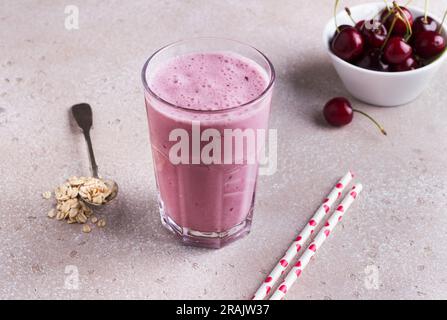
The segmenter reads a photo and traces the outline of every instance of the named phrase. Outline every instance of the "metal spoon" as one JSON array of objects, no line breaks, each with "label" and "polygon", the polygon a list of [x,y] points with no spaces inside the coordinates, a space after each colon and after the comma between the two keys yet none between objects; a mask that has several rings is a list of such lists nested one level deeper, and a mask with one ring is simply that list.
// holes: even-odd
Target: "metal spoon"
[{"label": "metal spoon", "polygon": [[[90,135],[90,131],[92,124],[92,110],[89,104],[81,103],[72,106],[72,114],[78,125],[82,130],[88,147],[90,163],[91,163],[92,177],[102,180],[111,191],[109,195],[105,198],[103,204],[105,204],[111,201],[117,196],[118,192],[118,186],[116,182],[112,180],[103,179],[99,178],[98,173],[98,167],[96,163],[91,140]],[[90,201],[87,199],[81,198],[86,202],[92,205],[98,206],[102,204],[97,204]]]}]

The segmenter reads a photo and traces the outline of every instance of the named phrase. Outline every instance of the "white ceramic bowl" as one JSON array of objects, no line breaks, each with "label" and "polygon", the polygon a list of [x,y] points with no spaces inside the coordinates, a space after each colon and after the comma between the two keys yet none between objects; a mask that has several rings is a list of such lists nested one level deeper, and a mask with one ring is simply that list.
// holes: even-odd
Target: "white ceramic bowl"
[{"label": "white ceramic bowl", "polygon": [[[324,45],[338,74],[348,91],[355,97],[360,100],[370,104],[384,107],[402,105],[410,102],[417,98],[429,84],[431,80],[447,57],[446,53],[430,64],[419,69],[403,72],[381,72],[364,69],[349,63],[339,58],[331,52],[329,44],[335,32],[335,28],[334,17],[327,24],[323,33],[323,39]],[[362,4],[350,8],[353,18],[357,21],[365,19],[370,19],[385,7],[383,2]],[[338,25],[345,24],[353,25],[351,21],[344,11],[337,14],[337,21]],[[410,6],[408,8],[415,17],[423,15],[423,10]],[[428,14],[440,23],[441,20],[436,15]],[[443,35],[446,36],[446,28],[444,24],[443,29]]]}]

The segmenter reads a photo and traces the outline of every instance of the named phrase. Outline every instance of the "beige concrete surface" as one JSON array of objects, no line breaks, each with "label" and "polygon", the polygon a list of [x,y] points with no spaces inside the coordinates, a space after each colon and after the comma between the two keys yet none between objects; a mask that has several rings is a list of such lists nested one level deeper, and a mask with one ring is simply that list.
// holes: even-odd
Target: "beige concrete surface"
[{"label": "beige concrete surface", "polygon": [[[338,177],[351,168],[365,187],[364,192],[294,288],[287,295],[287,299],[447,299],[447,137],[447,66],[443,66],[426,92],[416,101],[405,106],[385,109],[354,102],[356,107],[368,112],[382,122],[389,133],[388,137],[381,136],[372,124],[358,115],[350,126],[339,129],[328,128],[321,119],[321,108],[330,97],[347,94],[330,63],[321,43],[321,31],[332,12],[332,1],[263,0],[97,1],[0,1],[0,299],[27,298],[86,299],[90,298],[195,299],[245,299],[250,297]],[[157,48],[178,39],[206,35],[229,37],[250,43],[265,52],[275,64],[278,78],[272,107],[271,127],[279,130],[278,172],[272,176],[260,177],[253,229],[248,237],[221,250],[208,250],[182,246],[160,225],[140,74],[144,60]],[[82,136],[69,118],[69,106],[86,101],[93,106],[95,115],[92,136],[101,173],[117,180],[120,186],[119,199],[104,211],[109,223],[105,229],[83,235],[79,225],[62,224],[45,217],[52,203],[41,198],[41,192],[51,189],[72,174],[89,174],[86,149]],[[79,9],[79,29],[69,31],[64,26],[66,5],[76,5]],[[431,9],[439,15],[446,9],[444,1],[431,0]],[[77,290],[69,280],[77,274],[79,281]],[[353,5],[364,1],[345,1],[344,5]],[[422,0],[412,1],[422,7]]]}]

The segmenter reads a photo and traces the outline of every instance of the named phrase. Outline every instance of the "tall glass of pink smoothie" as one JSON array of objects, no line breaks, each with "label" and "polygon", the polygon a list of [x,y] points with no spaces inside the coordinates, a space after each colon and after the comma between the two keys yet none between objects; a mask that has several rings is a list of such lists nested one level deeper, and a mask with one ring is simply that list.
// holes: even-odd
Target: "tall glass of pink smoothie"
[{"label": "tall glass of pink smoothie", "polygon": [[268,122],[272,92],[275,76],[274,68],[265,55],[251,46],[232,40],[213,38],[198,38],[175,43],[158,50],[145,63],[142,73],[153,160],[157,185],[161,218],[163,225],[173,232],[186,244],[214,248],[219,248],[249,233],[252,220],[259,163],[258,152],[264,148],[264,141],[256,140],[256,148],[250,148],[247,140],[237,140],[235,133],[246,133],[245,139],[249,139],[250,134],[268,130]]}]

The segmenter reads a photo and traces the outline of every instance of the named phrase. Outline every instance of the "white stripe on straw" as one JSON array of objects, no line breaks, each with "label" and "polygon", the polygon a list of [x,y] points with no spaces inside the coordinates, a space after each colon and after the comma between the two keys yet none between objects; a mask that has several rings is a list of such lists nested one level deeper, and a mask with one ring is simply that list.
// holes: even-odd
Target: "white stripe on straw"
[{"label": "white stripe on straw", "polygon": [[336,200],[340,198],[343,190],[351,181],[354,175],[349,171],[334,187],[318,209],[295,240],[290,246],[283,257],[280,260],[261,285],[254,295],[253,300],[263,300],[269,293],[271,289],[283,273],[287,267],[296,256],[315,229],[324,217],[329,211]]},{"label": "white stripe on straw", "polygon": [[316,252],[322,245],[337,224],[342,218],[363,188],[361,184],[356,184],[349,193],[345,197],[334,213],[330,217],[323,228],[319,232],[311,243],[307,248],[298,261],[269,300],[279,300],[283,299],[286,293],[292,286],[298,278]]}]

